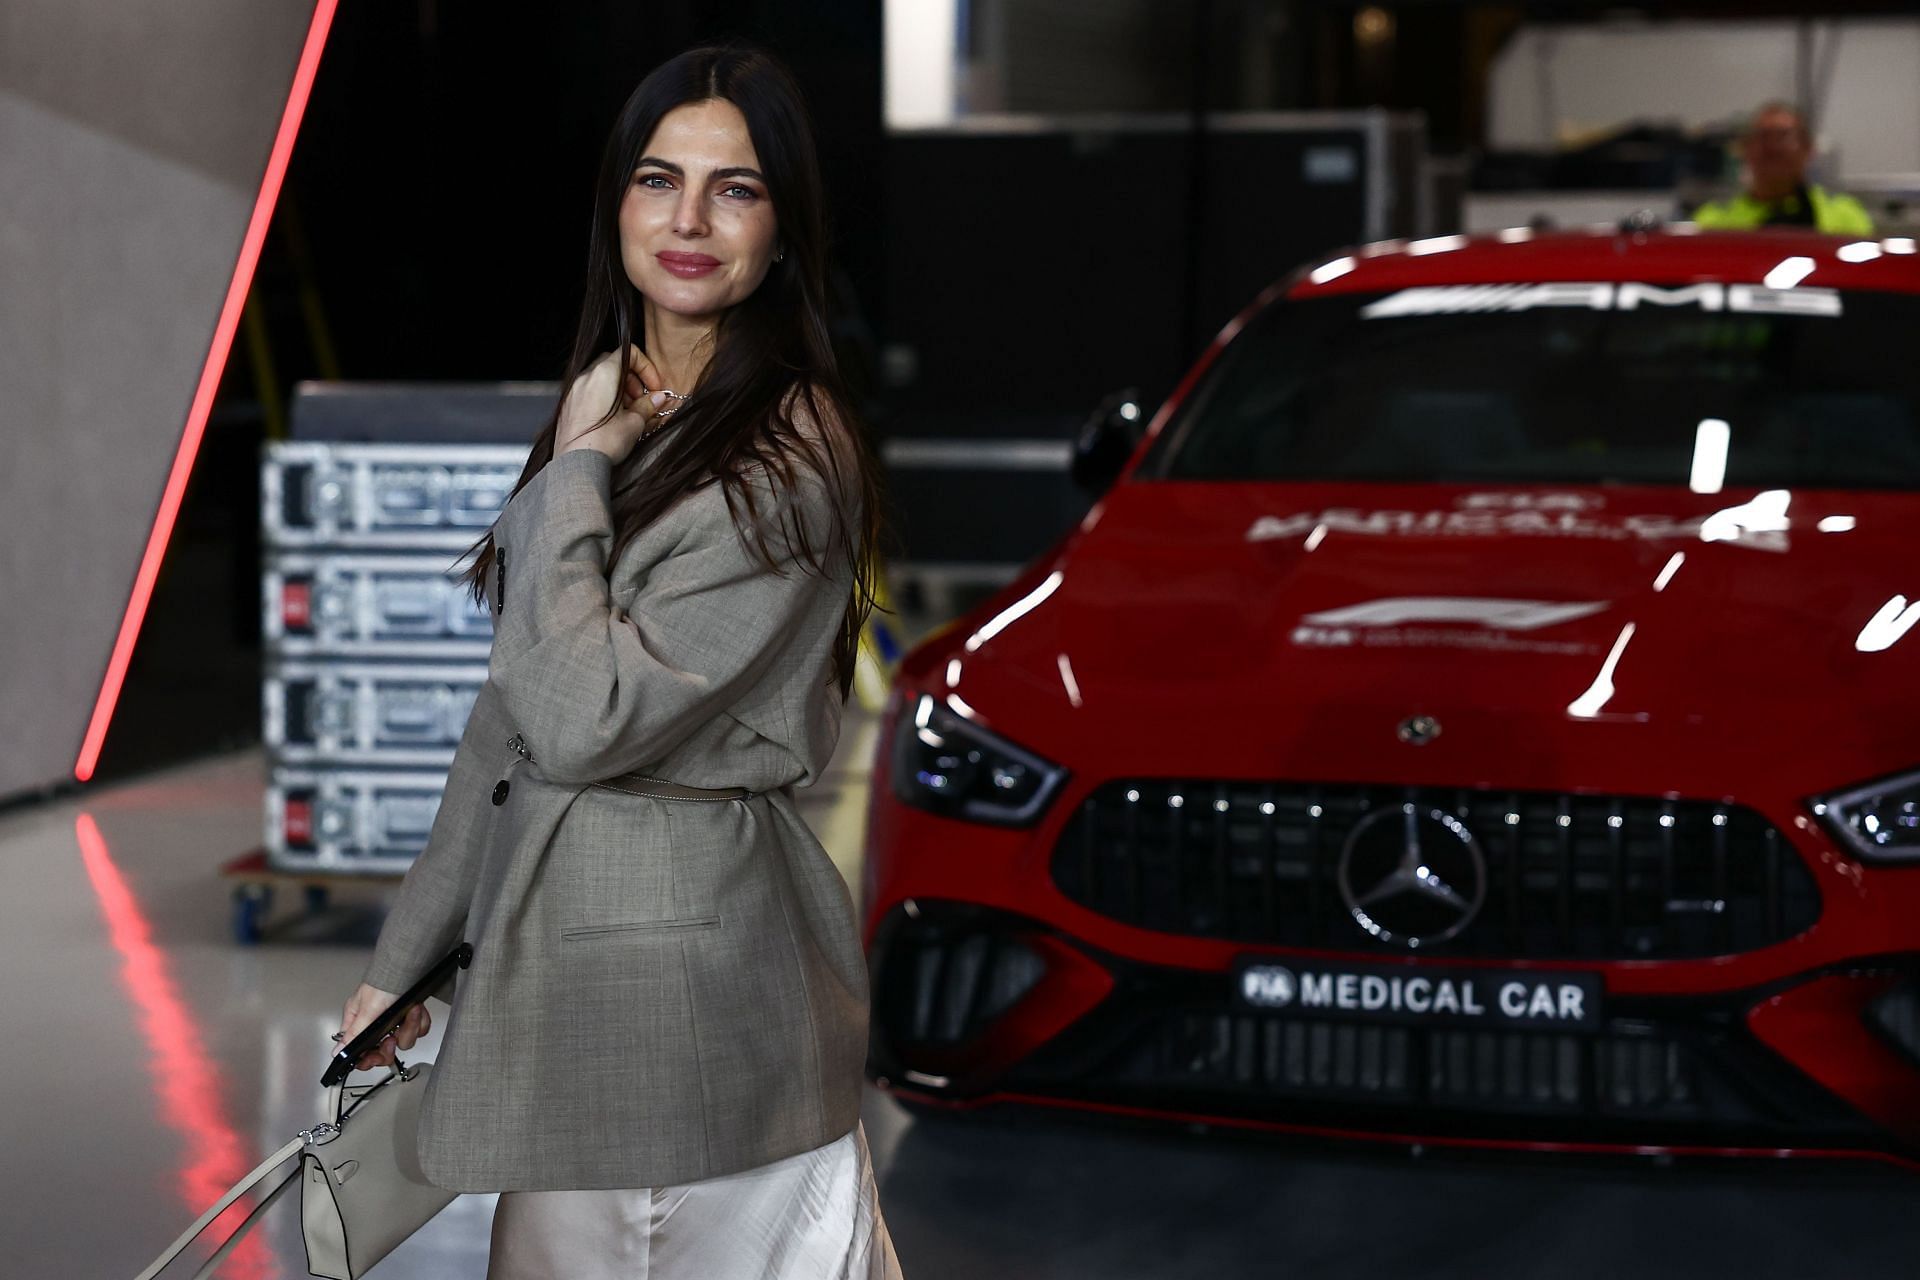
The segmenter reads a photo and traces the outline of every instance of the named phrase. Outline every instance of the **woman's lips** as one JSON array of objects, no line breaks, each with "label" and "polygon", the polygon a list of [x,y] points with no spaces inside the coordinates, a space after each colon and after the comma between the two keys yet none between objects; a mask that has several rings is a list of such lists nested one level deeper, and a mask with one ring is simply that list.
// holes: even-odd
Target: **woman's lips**
[{"label": "woman's lips", "polygon": [[676,252],[664,252],[656,254],[656,258],[666,270],[680,278],[697,278],[710,274],[721,265],[718,259],[703,254]]}]

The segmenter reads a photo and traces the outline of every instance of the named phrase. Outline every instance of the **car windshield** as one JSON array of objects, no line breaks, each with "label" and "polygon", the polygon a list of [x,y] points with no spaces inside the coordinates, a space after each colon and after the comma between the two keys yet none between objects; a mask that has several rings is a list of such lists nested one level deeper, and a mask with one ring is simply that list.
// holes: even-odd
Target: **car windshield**
[{"label": "car windshield", "polygon": [[1623,484],[1735,487],[1920,488],[1920,365],[1911,350],[1920,301],[1900,294],[1709,285],[1663,289],[1641,284],[1455,286],[1336,296],[1271,305],[1235,338],[1158,444],[1142,475],[1187,479]]}]

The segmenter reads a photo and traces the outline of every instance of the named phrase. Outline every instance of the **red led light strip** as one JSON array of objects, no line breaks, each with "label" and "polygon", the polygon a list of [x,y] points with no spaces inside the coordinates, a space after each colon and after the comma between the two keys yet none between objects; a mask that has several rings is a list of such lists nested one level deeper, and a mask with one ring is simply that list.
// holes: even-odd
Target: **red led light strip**
[{"label": "red led light strip", "polygon": [[219,381],[232,345],[338,1],[318,0],[226,297],[122,621],[74,769],[75,779],[85,782],[93,775],[200,445]]}]

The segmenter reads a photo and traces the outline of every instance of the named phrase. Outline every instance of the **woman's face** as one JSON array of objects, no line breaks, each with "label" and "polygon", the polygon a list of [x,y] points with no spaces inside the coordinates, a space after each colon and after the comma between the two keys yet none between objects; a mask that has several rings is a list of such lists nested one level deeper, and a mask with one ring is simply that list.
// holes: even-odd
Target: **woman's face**
[{"label": "woman's face", "polygon": [[681,105],[663,116],[646,145],[621,202],[618,221],[623,265],[633,285],[658,307],[694,319],[715,315],[748,297],[762,282],[777,246],[777,221],[743,115],[734,104],[720,99]]}]

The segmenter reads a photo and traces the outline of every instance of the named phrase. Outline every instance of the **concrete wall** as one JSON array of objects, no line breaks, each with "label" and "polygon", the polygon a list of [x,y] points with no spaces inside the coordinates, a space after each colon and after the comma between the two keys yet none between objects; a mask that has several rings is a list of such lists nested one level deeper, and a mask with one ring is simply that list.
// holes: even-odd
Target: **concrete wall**
[{"label": "concrete wall", "polygon": [[[1498,56],[1489,87],[1489,146],[1525,148],[1551,146],[1561,130],[1579,130],[1638,120],[1669,120],[1695,126],[1739,117],[1768,99],[1800,97],[1799,23],[1775,22],[1634,22],[1526,27]],[[1816,121],[1824,143],[1835,151],[1837,176],[1920,172],[1920,19],[1849,18],[1815,22],[1817,74],[1830,82]]]},{"label": "concrete wall", "polygon": [[69,779],[227,288],[314,8],[311,0],[171,0],[165,5],[126,5],[107,0],[7,0],[0,8],[0,479],[0,713],[8,743],[0,758],[0,797]]}]

